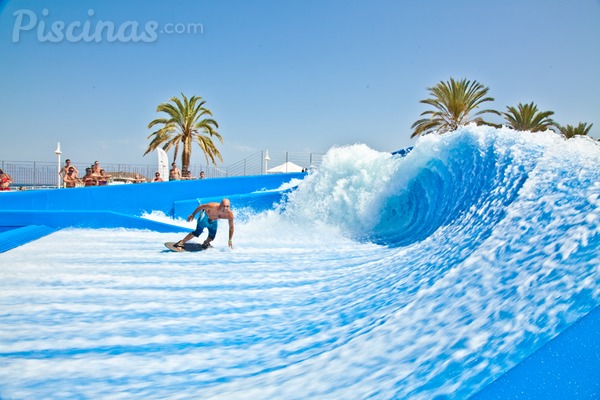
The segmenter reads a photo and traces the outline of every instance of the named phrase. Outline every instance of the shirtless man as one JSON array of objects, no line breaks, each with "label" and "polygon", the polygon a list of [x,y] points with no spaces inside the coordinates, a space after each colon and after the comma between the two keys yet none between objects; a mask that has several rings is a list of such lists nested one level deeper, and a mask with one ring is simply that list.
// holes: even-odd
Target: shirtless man
[{"label": "shirtless man", "polygon": [[75,188],[77,183],[79,183],[81,180],[77,177],[76,170],[73,166],[70,166],[67,173],[63,178],[65,185],[66,188]]},{"label": "shirtless man", "polygon": [[181,178],[181,172],[177,167],[176,163],[174,161],[172,164],[172,168],[169,172],[169,180],[171,181],[176,180],[180,180]]},{"label": "shirtless man", "polygon": [[213,202],[200,205],[195,209],[193,213],[188,216],[187,221],[191,222],[197,213],[200,213],[197,223],[197,227],[194,231],[189,233],[186,237],[175,244],[174,247],[183,250],[185,243],[195,237],[198,237],[203,231],[206,227],[208,231],[208,236],[203,245],[205,248],[210,246],[210,242],[215,238],[217,231],[218,223],[218,219],[227,219],[229,224],[229,237],[228,246],[233,249],[232,240],[234,229],[234,215],[230,207],[230,200],[225,198],[219,203]]},{"label": "shirtless man", "polygon": [[161,177],[159,172],[157,172],[156,171],[155,176],[152,181],[153,182],[163,182],[163,179]]},{"label": "shirtless man", "polygon": [[87,187],[90,186],[97,186],[98,183],[95,175],[94,175],[91,167],[87,167],[89,168],[86,168],[86,173],[81,179],[81,181],[85,184],[83,185]]},{"label": "shirtless man", "polygon": [[79,173],[78,169],[74,166],[71,164],[71,160],[70,159],[66,159],[65,161],[65,165],[64,165],[59,173],[60,177],[64,179],[64,178],[68,173],[70,169],[73,169],[77,177],[78,177]]},{"label": "shirtless man", "polygon": [[94,164],[91,165],[92,171],[92,172],[94,175],[98,175],[100,172],[101,166],[100,168],[99,161],[95,161]]},{"label": "shirtless man", "polygon": [[145,178],[144,180],[140,175],[136,173],[132,181],[134,184],[137,183],[145,182]]},{"label": "shirtless man", "polygon": [[107,174],[106,173],[104,169],[100,169],[99,174],[94,177],[96,177],[98,186],[103,186],[107,185],[108,181],[112,176]]}]

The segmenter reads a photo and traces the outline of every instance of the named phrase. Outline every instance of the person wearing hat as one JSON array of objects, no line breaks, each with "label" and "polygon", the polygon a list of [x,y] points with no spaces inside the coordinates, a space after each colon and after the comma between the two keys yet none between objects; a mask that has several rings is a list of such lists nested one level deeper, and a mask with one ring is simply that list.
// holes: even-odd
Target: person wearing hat
[{"label": "person wearing hat", "polygon": [[11,177],[1,169],[0,170],[0,191],[10,191],[10,185],[13,181]]},{"label": "person wearing hat", "polygon": [[172,167],[169,172],[169,180],[171,181],[176,180],[180,180],[181,178],[181,172],[177,167],[176,163],[174,161],[172,164]]}]

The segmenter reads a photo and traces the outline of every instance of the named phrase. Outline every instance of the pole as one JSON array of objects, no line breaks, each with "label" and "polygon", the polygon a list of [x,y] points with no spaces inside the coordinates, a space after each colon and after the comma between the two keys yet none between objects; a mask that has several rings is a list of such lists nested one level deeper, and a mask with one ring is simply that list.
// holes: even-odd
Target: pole
[{"label": "pole", "polygon": [[267,174],[268,168],[268,162],[270,159],[268,150],[266,150],[266,155],[264,157],[264,174]]},{"label": "pole", "polygon": [[57,156],[57,188],[60,188],[61,186],[61,174],[60,176],[61,168],[61,157],[60,142],[58,142],[57,149],[56,148],[55,153]]}]

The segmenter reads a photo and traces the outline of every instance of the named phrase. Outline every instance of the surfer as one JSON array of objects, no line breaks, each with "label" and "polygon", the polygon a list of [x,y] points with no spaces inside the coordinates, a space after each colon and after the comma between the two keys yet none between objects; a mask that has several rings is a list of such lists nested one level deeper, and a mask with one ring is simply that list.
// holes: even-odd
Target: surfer
[{"label": "surfer", "polygon": [[229,237],[228,246],[233,249],[232,243],[232,239],[234,231],[234,215],[230,207],[230,200],[224,197],[220,203],[214,202],[203,204],[199,206],[188,216],[187,221],[192,221],[199,212],[196,229],[188,234],[181,240],[173,245],[177,249],[183,250],[185,243],[195,237],[199,237],[206,227],[208,231],[208,236],[202,246],[206,248],[210,246],[210,242],[215,238],[217,231],[218,223],[218,219],[227,219],[229,223]]}]

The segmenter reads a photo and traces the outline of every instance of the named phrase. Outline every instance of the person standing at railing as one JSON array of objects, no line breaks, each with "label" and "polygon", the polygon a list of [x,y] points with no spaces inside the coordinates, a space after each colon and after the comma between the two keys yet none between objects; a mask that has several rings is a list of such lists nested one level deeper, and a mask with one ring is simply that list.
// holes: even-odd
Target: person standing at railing
[{"label": "person standing at railing", "polygon": [[77,184],[81,182],[81,181],[77,176],[75,167],[71,166],[70,166],[67,173],[63,178],[64,183],[66,188],[75,188]]},{"label": "person standing at railing", "polygon": [[71,164],[71,160],[66,158],[65,163],[65,164],[59,172],[59,174],[63,180],[63,182],[66,175],[67,175],[71,167],[72,169],[73,167],[75,174],[75,175],[78,179],[79,172],[77,168],[73,165]]},{"label": "person standing at railing", "polygon": [[197,178],[193,177],[191,171],[187,170],[188,171],[184,171],[182,174],[181,180],[192,180]]},{"label": "person standing at railing", "polygon": [[106,173],[104,169],[100,169],[99,174],[95,176],[97,180],[97,184],[100,186],[104,186],[107,185],[108,181],[112,176],[107,174]]},{"label": "person standing at railing", "polygon": [[101,167],[100,168],[99,161],[96,160],[91,166],[92,172],[93,174],[98,175],[99,175]]},{"label": "person standing at railing", "polygon": [[176,163],[174,161],[172,164],[172,169],[170,169],[169,174],[169,179],[170,181],[175,180],[181,180],[182,177],[181,172],[177,167]]},{"label": "person standing at railing", "polygon": [[156,172],[155,175],[154,180],[153,178],[152,182],[163,182],[163,179],[161,177],[159,172]]},{"label": "person standing at railing", "polygon": [[87,169],[86,167],[86,173],[83,177],[82,180],[84,184],[84,186],[97,186],[98,183],[96,178],[92,171],[92,167],[88,167]]},{"label": "person standing at railing", "polygon": [[14,182],[13,181],[9,174],[5,173],[1,168],[0,170],[0,191],[10,191],[10,184]]},{"label": "person standing at railing", "polygon": [[139,183],[146,182],[146,179],[141,177],[140,175],[136,173],[133,178],[132,183]]}]

